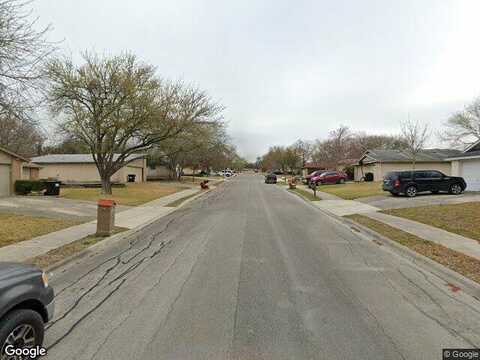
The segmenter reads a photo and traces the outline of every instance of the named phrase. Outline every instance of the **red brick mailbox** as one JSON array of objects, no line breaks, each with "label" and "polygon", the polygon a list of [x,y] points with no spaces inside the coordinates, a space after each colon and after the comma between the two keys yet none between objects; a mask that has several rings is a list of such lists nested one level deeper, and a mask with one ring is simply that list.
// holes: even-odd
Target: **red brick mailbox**
[{"label": "red brick mailbox", "polygon": [[112,234],[115,224],[115,208],[116,204],[115,201],[108,199],[101,199],[98,201],[97,218],[97,229],[96,236],[109,236]]}]

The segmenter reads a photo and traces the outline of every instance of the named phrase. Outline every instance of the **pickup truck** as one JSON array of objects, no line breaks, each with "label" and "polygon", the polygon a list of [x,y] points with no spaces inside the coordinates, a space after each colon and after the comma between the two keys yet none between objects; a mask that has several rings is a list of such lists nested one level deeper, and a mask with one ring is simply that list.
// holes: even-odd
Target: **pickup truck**
[{"label": "pickup truck", "polygon": [[0,344],[1,348],[0,359],[9,359],[24,358],[8,355],[8,351],[16,349],[29,349],[33,350],[42,346],[44,337],[45,325],[53,317],[54,309],[54,290],[49,286],[46,274],[38,268],[32,265],[4,262],[0,262]]}]

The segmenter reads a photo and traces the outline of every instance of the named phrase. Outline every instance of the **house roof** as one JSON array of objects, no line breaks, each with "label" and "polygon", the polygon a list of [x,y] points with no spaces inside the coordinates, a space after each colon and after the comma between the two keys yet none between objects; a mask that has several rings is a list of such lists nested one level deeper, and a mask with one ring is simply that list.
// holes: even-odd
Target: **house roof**
[{"label": "house roof", "polygon": [[327,168],[324,163],[316,162],[306,162],[304,166],[302,167],[305,169],[325,169]]},{"label": "house roof", "polygon": [[[32,161],[39,164],[53,164],[66,163],[70,164],[83,163],[94,163],[93,155],[89,154],[54,154],[50,155],[46,155],[32,158]],[[143,154],[133,154],[126,157],[126,162],[130,162],[137,159],[143,158],[147,155]],[[121,154],[114,154],[114,160],[118,159]]]},{"label": "house roof", "polygon": [[[400,150],[391,150],[376,149],[372,150],[368,150],[360,159],[368,159],[363,163],[382,162],[412,162],[411,157],[406,151]],[[426,149],[417,154],[416,162],[443,162],[449,158],[457,156],[462,154],[461,150],[449,149]]]},{"label": "house roof", "polygon": [[23,165],[24,168],[37,168],[39,169],[43,167],[39,165],[31,162],[29,162]]},{"label": "house roof", "polygon": [[23,161],[27,162],[31,161],[30,160],[24,157],[13,152],[2,147],[0,147],[0,152],[3,152],[11,156]]},{"label": "house roof", "polygon": [[480,151],[480,140],[477,140],[479,141],[473,143],[465,149],[465,153],[473,151]]},{"label": "house roof", "polygon": [[480,158],[480,150],[476,150],[478,151],[470,151],[463,153],[459,156],[452,157],[446,160],[460,160],[465,159]]}]

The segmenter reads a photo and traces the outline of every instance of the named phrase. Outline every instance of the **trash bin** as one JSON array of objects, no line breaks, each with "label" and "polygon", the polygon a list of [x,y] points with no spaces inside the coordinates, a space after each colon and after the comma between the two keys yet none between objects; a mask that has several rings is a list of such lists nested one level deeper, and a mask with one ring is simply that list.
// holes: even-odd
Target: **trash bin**
[{"label": "trash bin", "polygon": [[128,175],[127,176],[127,181],[130,182],[135,182],[136,176],[135,174],[130,174]]},{"label": "trash bin", "polygon": [[112,234],[115,224],[115,208],[116,204],[115,201],[108,199],[101,199],[98,201],[97,218],[97,229],[96,236],[109,236]]},{"label": "trash bin", "polygon": [[56,196],[60,195],[60,186],[61,182],[59,181],[46,181],[46,189],[44,193],[44,195],[51,196]]}]

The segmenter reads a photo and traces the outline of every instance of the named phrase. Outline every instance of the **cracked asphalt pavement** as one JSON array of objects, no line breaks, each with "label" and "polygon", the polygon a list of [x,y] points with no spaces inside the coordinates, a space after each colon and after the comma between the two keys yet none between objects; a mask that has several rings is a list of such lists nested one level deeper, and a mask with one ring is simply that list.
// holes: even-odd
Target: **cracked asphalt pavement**
[{"label": "cracked asphalt pavement", "polygon": [[146,228],[131,238],[100,246],[86,256],[54,271],[50,280],[56,291],[56,316],[46,332],[47,359],[152,359],[388,359],[441,359],[442,347],[472,348],[480,346],[480,302],[461,291],[453,292],[445,282],[383,246],[360,236],[353,230],[315,209],[303,200],[276,185],[265,185],[260,175],[241,175]]}]

